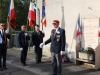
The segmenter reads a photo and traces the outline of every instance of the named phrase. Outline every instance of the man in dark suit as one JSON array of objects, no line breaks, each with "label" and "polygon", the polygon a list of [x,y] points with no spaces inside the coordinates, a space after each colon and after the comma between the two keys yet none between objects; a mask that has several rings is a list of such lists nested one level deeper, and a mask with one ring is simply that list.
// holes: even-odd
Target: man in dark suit
[{"label": "man in dark suit", "polygon": [[43,31],[40,31],[40,27],[41,26],[37,25],[35,26],[35,30],[32,34],[32,38],[33,48],[35,53],[36,61],[37,65],[39,63],[41,63],[42,53],[42,48],[39,47],[40,43],[44,42],[43,41],[43,38],[45,34],[44,33]]},{"label": "man in dark suit", "polygon": [[51,75],[61,75],[62,70],[61,61],[61,56],[60,52],[63,51],[65,51],[65,30],[59,27],[59,21],[57,20],[55,20],[53,21],[54,29],[52,29],[50,37],[48,40],[40,44],[40,48],[41,48],[45,45],[51,42],[50,50],[51,52],[52,64],[53,74]]},{"label": "man in dark suit", "polygon": [[26,27],[27,26],[23,25],[21,26],[21,30],[18,34],[18,41],[21,53],[21,57],[20,58],[22,65],[23,66],[27,66],[26,61],[28,48],[28,40],[30,40],[30,38],[26,31]]},{"label": "man in dark suit", "polygon": [[[6,61],[7,47],[7,38],[10,39],[10,34],[9,36],[7,29],[5,32],[5,24],[4,23],[0,23],[0,71],[6,70],[7,69],[6,65]],[[3,65],[1,62],[1,58],[3,58]]]}]

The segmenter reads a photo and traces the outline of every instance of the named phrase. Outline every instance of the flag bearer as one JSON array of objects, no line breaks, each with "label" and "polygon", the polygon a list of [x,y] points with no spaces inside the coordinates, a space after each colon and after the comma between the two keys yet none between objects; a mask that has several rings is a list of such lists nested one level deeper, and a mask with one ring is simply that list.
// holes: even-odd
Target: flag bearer
[{"label": "flag bearer", "polygon": [[[7,47],[7,38],[10,39],[10,36],[7,30],[5,30],[5,24],[4,23],[0,23],[0,71],[6,70],[7,69],[6,65],[6,61]],[[3,58],[3,63],[1,62],[1,58]]]},{"label": "flag bearer", "polygon": [[42,53],[42,48],[39,47],[40,43],[44,42],[43,41],[43,39],[45,35],[43,31],[40,31],[40,27],[41,26],[37,25],[35,26],[35,30],[32,34],[32,39],[33,47],[35,54],[36,61],[37,65],[39,63],[41,63]]}]

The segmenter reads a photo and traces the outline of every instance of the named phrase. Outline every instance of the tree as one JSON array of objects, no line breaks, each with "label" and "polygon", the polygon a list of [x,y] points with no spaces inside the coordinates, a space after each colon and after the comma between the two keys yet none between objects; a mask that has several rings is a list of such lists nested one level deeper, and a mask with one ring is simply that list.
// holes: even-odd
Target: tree
[{"label": "tree", "polygon": [[[20,26],[23,24],[25,24],[26,26],[27,22],[27,19],[29,7],[29,4],[30,0],[25,0],[24,6],[20,1],[21,0],[14,0],[14,2],[16,13],[16,25],[17,23],[15,31],[16,30],[20,30]],[[7,18],[9,5],[9,0],[0,0],[0,22],[5,22],[6,23],[7,22]],[[32,28],[28,27],[28,31],[29,30]]]}]

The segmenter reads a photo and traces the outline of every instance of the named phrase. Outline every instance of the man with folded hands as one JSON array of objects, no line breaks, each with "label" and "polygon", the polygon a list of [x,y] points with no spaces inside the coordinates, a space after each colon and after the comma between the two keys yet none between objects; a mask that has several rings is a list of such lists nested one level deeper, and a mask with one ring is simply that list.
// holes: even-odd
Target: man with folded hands
[{"label": "man with folded hands", "polygon": [[28,48],[28,40],[30,40],[30,37],[26,31],[26,27],[27,26],[23,25],[21,26],[21,30],[18,34],[18,41],[21,53],[20,58],[22,66],[27,66],[26,61]]}]

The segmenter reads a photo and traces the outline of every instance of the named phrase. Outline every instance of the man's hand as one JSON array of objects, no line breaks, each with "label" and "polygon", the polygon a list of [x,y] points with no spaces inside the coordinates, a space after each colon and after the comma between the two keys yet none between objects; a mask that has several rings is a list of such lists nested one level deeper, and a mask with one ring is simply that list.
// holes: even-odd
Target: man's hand
[{"label": "man's hand", "polygon": [[63,51],[61,51],[60,54],[63,55]]},{"label": "man's hand", "polygon": [[9,33],[8,30],[5,30],[5,33],[8,34]]},{"label": "man's hand", "polygon": [[33,46],[34,51],[36,47],[37,46]]},{"label": "man's hand", "polygon": [[42,33],[44,33],[44,31],[42,29]]},{"label": "man's hand", "polygon": [[20,51],[24,50],[22,49],[24,48],[20,48]]},{"label": "man's hand", "polygon": [[25,33],[25,36],[28,36],[28,33]]},{"label": "man's hand", "polygon": [[42,47],[46,44],[44,42],[40,44],[39,47],[42,48],[44,48]]}]

